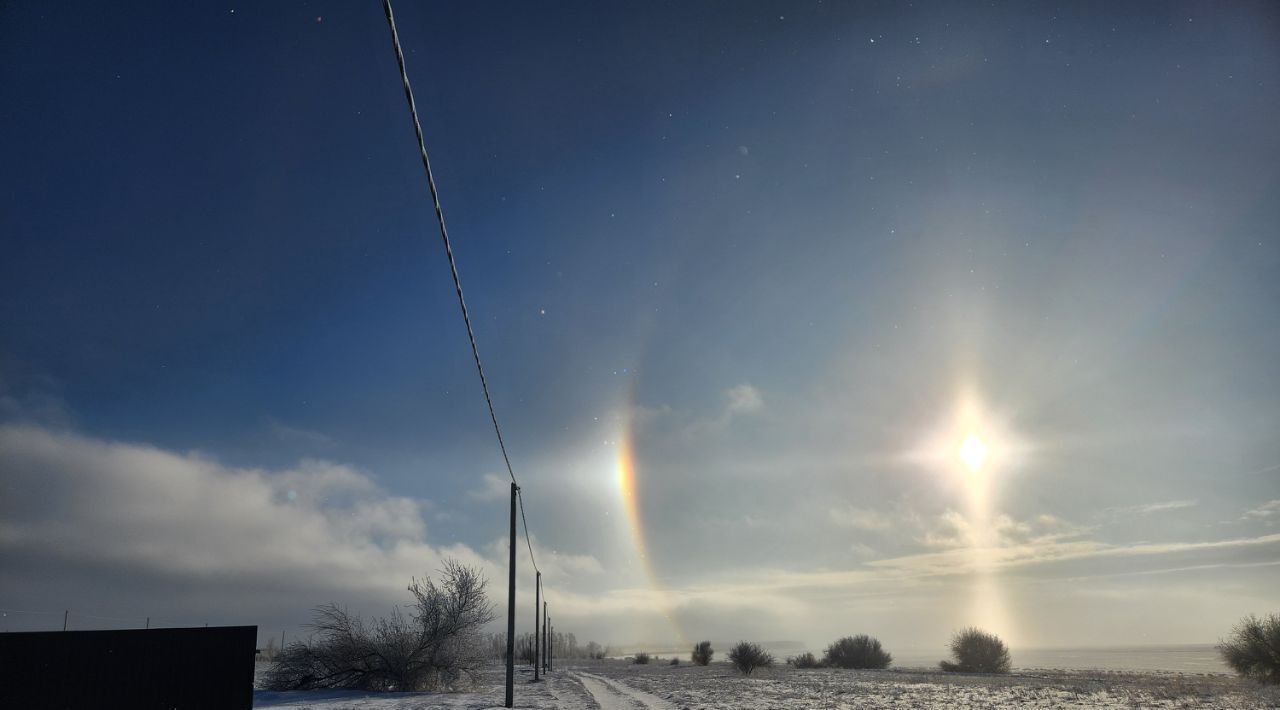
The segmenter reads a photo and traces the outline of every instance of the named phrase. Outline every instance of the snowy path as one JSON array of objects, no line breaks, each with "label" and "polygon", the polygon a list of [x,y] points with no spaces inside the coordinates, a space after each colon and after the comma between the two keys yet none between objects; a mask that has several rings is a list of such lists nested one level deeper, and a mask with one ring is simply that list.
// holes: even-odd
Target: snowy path
[{"label": "snowy path", "polygon": [[579,671],[571,673],[585,687],[601,710],[675,710],[673,705],[656,696],[627,686],[616,681],[592,674]]}]

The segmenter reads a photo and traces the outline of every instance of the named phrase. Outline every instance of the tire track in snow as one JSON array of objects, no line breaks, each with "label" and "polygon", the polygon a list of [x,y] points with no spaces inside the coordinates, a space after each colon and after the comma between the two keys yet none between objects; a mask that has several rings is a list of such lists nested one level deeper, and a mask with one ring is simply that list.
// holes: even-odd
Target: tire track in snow
[{"label": "tire track in snow", "polygon": [[600,676],[583,672],[572,673],[589,692],[601,710],[676,710],[672,704],[652,694],[629,687],[622,683]]},{"label": "tire track in snow", "polygon": [[544,676],[545,688],[555,701],[554,707],[560,710],[590,710],[593,703],[592,697],[583,684],[572,672],[561,678],[554,678],[550,675]]}]

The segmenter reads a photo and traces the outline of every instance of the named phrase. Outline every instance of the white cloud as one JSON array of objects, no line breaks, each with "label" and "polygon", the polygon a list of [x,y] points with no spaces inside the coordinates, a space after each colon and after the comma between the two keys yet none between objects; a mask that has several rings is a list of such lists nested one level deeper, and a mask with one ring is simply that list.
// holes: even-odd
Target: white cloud
[{"label": "white cloud", "polygon": [[1108,508],[1106,512],[1116,516],[1137,514],[1142,515],[1159,512],[1189,508],[1198,505],[1197,500],[1174,500],[1112,508]]},{"label": "white cloud", "polygon": [[491,473],[487,473],[482,476],[481,485],[477,488],[468,491],[467,495],[474,500],[485,502],[490,502],[509,499],[511,493],[510,478]]},{"label": "white cloud", "polygon": [[419,502],[384,492],[369,475],[348,466],[310,459],[278,471],[229,467],[197,454],[179,454],[139,444],[106,442],[74,434],[20,426],[0,427],[0,468],[5,471],[6,495],[0,499],[0,548],[189,578],[217,575],[250,576],[293,587],[337,586],[397,590],[412,575],[436,568],[445,554],[473,564],[483,561],[472,550],[455,546],[446,551],[429,544]]},{"label": "white cloud", "polygon": [[985,525],[976,524],[969,518],[954,510],[947,510],[925,529],[921,542],[927,547],[946,549],[992,546],[1009,548],[1028,544],[1039,545],[1082,536],[1091,529],[1074,525],[1055,516],[1047,514],[1040,514],[1029,520],[1018,520],[1006,514],[996,515]]},{"label": "white cloud", "polygon": [[57,382],[47,377],[30,377],[26,387],[11,383],[0,373],[0,422],[18,422],[60,429],[68,428],[75,422],[71,411],[62,397],[57,394]]},{"label": "white cloud", "polygon": [[1270,520],[1273,516],[1280,517],[1280,500],[1272,500],[1244,513],[1243,519],[1252,520]]},{"label": "white cloud", "polygon": [[829,510],[829,517],[834,524],[841,527],[874,532],[889,530],[893,524],[891,517],[880,511],[848,505],[848,506],[833,508]]},{"label": "white cloud", "polygon": [[[408,578],[433,572],[446,555],[480,566],[491,581],[495,602],[504,601],[508,542],[504,536],[474,548],[431,540],[432,505],[383,490],[371,475],[350,466],[311,459],[277,471],[229,466],[207,457],[28,426],[0,426],[0,554],[7,560],[0,593],[14,599],[44,600],[43,590],[90,589],[94,599],[103,598],[102,575],[115,575],[116,596],[146,597],[146,614],[165,599],[180,597],[185,609],[203,611],[220,604],[236,620],[269,624],[267,611],[245,611],[265,597],[301,616],[314,603],[337,600],[369,613],[381,613],[401,599]],[[853,617],[887,598],[932,609],[931,594],[943,594],[953,578],[997,569],[1009,581],[1049,576],[1133,574],[1144,570],[1211,569],[1212,565],[1244,565],[1275,558],[1280,535],[1217,541],[1115,544],[1086,537],[1088,530],[1047,514],[1020,518],[994,514],[984,535],[975,534],[973,522],[954,510],[924,521],[901,507],[884,510],[847,505],[818,509],[832,524],[859,530],[907,530],[873,549],[853,540],[843,541],[836,558],[849,569],[780,569],[766,561],[741,569],[710,569],[661,589],[647,589],[601,558],[531,543],[565,627],[607,641],[665,634],[664,611],[694,622],[741,617],[740,611],[759,608],[779,615],[776,628],[825,630],[825,610],[837,603]],[[520,606],[531,605],[532,570],[519,540]],[[491,474],[477,492],[506,497],[509,481]],[[78,569],[80,586],[50,581]],[[1259,518],[1273,520],[1280,503],[1261,505]]]},{"label": "white cloud", "polygon": [[726,393],[727,400],[726,411],[727,415],[746,414],[758,412],[763,409],[763,399],[758,389],[749,383],[743,383],[730,388]]},{"label": "white cloud", "polygon": [[283,443],[315,448],[327,447],[333,445],[334,441],[332,437],[320,432],[299,427],[292,426],[269,416],[266,420],[267,428],[274,437]]},{"label": "white cloud", "polygon": [[[51,588],[71,605],[91,605],[119,615],[118,606],[102,606],[109,596],[112,605],[145,608],[144,616],[166,608],[165,617],[207,619],[206,613],[253,623],[273,624],[264,614],[301,620],[311,606],[332,600],[372,614],[385,613],[391,605],[405,602],[405,587],[411,578],[434,574],[447,556],[479,568],[490,582],[491,601],[505,601],[508,543],[505,537],[479,550],[466,545],[430,541],[426,521],[434,505],[387,492],[368,474],[350,466],[311,459],[280,470],[232,467],[198,454],[173,452],[142,444],[105,441],[74,433],[16,425],[0,427],[0,468],[4,495],[0,497],[0,558],[6,559],[6,574],[0,577],[0,596],[30,604],[42,603]],[[539,566],[561,598],[588,578],[599,580],[604,568],[596,557],[541,547],[535,537],[533,544]],[[522,540],[518,540],[519,605],[533,606],[533,575]],[[506,491],[504,480],[494,475],[486,487]]]}]

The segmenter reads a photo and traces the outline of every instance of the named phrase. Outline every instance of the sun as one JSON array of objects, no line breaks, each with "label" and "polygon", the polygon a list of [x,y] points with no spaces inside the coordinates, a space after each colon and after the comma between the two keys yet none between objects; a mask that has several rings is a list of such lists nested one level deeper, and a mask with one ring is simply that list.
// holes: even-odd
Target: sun
[{"label": "sun", "polygon": [[988,446],[975,434],[971,432],[965,438],[958,451],[959,457],[972,472],[976,473],[981,469],[988,453]]}]

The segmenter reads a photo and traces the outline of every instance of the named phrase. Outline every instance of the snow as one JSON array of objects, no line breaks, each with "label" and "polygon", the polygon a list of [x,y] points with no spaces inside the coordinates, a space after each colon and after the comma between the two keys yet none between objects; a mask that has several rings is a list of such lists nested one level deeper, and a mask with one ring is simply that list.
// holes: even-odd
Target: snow
[{"label": "snow", "polygon": [[601,710],[633,710],[638,706],[652,710],[675,710],[674,706],[659,697],[604,677],[580,671],[571,671],[570,675],[584,686]]},{"label": "snow", "polygon": [[[1006,676],[946,674],[924,669],[894,669],[885,671],[801,670],[782,665],[744,678],[723,662],[704,667],[630,664],[619,660],[566,665],[533,684],[531,672],[521,669],[516,678],[515,707],[537,710],[707,710],[718,708],[750,710],[824,708],[857,709],[966,707],[1011,710],[1018,708],[1082,708],[1100,710],[1140,708],[1179,708],[1211,710],[1247,710],[1280,707],[1280,688],[1267,688],[1223,674],[1151,673],[1088,671],[1020,670]],[[432,708],[478,709],[503,707],[502,670],[494,667],[474,693],[367,693],[352,691],[282,692],[255,691],[254,707],[323,710],[412,710]]]}]

